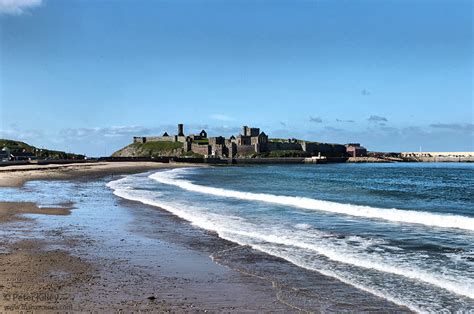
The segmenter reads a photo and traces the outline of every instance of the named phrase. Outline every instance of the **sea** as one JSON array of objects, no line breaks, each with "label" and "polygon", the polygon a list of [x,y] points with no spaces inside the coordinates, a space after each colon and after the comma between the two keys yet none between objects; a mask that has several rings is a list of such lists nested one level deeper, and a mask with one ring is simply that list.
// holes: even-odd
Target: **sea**
[{"label": "sea", "polygon": [[143,174],[126,176],[106,183],[116,196],[161,208],[188,221],[197,227],[217,233],[221,238],[288,261],[302,270],[320,273],[418,312],[474,312],[474,163],[395,163],[388,164],[271,165],[166,169]]}]

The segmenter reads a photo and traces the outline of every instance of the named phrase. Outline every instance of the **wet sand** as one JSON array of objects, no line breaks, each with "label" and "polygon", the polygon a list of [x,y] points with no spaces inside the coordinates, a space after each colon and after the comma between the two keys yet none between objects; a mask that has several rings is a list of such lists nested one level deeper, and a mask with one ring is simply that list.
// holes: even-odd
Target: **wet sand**
[{"label": "wet sand", "polygon": [[[0,312],[26,310],[47,311],[111,311],[189,311],[193,310],[224,311],[274,310],[284,312],[288,311],[287,307],[278,302],[270,284],[261,282],[256,278],[243,276],[227,268],[213,263],[207,254],[172,243],[157,240],[138,242],[127,239],[117,239],[117,243],[104,245],[100,238],[94,238],[87,234],[71,236],[77,226],[65,226],[53,230],[38,224],[33,220],[22,222],[22,226],[18,226],[13,219],[8,223],[2,223],[3,233],[10,235],[2,238],[0,245],[7,250],[0,253]],[[14,204],[20,209],[23,204]],[[22,240],[12,239],[15,235]],[[32,228],[36,228],[35,232],[30,232]]]},{"label": "wet sand", "polygon": [[[77,193],[70,202],[44,207],[31,202],[0,202],[0,312],[24,310],[51,311],[189,311],[238,312],[258,311],[273,312],[402,312],[406,309],[336,280],[311,271],[305,271],[285,261],[221,239],[212,233],[199,229],[163,210],[138,203],[117,198],[103,185],[121,173],[139,172],[168,166],[156,164],[142,166],[128,166],[121,170],[102,169],[96,171],[48,170],[47,179],[66,180]],[[86,192],[85,182],[98,182],[97,194],[92,200]],[[37,187],[23,186],[28,178],[14,181],[19,193]],[[38,174],[34,179],[44,178],[44,174]]]},{"label": "wet sand", "polygon": [[40,208],[37,204],[30,202],[21,202],[23,203],[15,202],[0,202],[0,223],[5,222],[10,220],[21,219],[18,215],[23,214],[34,214],[57,215],[68,215],[72,208],[72,204],[60,204],[59,203],[60,207],[51,207],[53,208],[44,207]]}]

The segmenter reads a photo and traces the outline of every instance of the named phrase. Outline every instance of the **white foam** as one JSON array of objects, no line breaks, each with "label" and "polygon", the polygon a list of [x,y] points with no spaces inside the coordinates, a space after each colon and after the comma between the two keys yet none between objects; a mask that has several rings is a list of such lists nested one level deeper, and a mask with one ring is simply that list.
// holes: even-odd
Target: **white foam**
[{"label": "white foam", "polygon": [[303,223],[299,223],[295,225],[295,228],[302,230],[308,230],[312,228],[313,227],[309,224]]},{"label": "white foam", "polygon": [[[159,201],[150,195],[140,194],[149,192],[140,192],[126,185],[126,178],[110,182],[108,185],[117,196],[162,208],[184,219],[201,228],[217,232],[220,237],[244,245],[250,245],[256,248],[260,247],[262,242],[309,250],[326,257],[333,261],[345,264],[392,274],[431,284],[460,295],[474,299],[474,283],[466,277],[462,283],[456,278],[439,274],[429,273],[421,269],[417,269],[412,265],[408,266],[394,264],[394,260],[387,260],[380,256],[359,255],[355,252],[350,252],[346,248],[316,241],[303,236],[292,235],[291,237],[286,236],[281,232],[267,228],[263,230],[244,224],[239,221],[227,216],[213,214],[207,211],[205,215],[201,210],[182,210],[187,206],[173,206],[166,202]],[[291,258],[285,258],[291,262]]]},{"label": "white foam", "polygon": [[345,283],[353,286],[361,290],[365,291],[374,295],[385,299],[401,306],[406,306],[412,311],[420,313],[424,312],[423,309],[418,306],[412,302],[408,302],[399,298],[390,295],[369,287],[362,285],[351,279],[340,275],[337,273],[329,269],[314,268],[308,265],[305,261],[300,258],[287,254],[273,250],[271,250],[263,246],[256,245],[252,247],[268,254],[276,256],[284,259],[300,267],[308,269],[317,271],[322,274],[326,276],[335,278]]},{"label": "white foam", "polygon": [[455,215],[446,215],[407,210],[379,208],[375,207],[340,203],[320,200],[303,197],[285,196],[260,193],[243,192],[199,185],[188,181],[175,178],[186,169],[174,169],[168,171],[158,172],[149,176],[152,179],[164,184],[176,186],[189,191],[218,196],[223,197],[234,198],[251,201],[257,201],[301,208],[341,214],[359,217],[384,220],[392,222],[401,223],[421,224],[427,226],[447,228],[455,228],[474,231],[474,218]]},{"label": "white foam", "polygon": [[233,231],[233,233],[247,237],[264,241],[271,243],[300,248],[313,251],[334,261],[367,269],[373,269],[381,272],[393,274],[420,281],[425,282],[444,289],[469,298],[474,299],[474,283],[466,278],[465,282],[461,283],[454,278],[450,278],[446,276],[443,278],[437,275],[429,273],[421,269],[416,269],[413,264],[412,269],[397,265],[392,265],[392,261],[375,258],[370,259],[360,257],[362,256],[352,254],[341,249],[337,250],[333,247],[329,247],[321,244],[313,244],[305,242],[300,239],[293,239],[282,235],[270,234],[262,234],[257,232]]},{"label": "white foam", "polygon": [[[201,203],[197,206],[181,200],[175,200],[169,197],[159,197],[163,192],[135,189],[145,183],[131,175],[126,178],[110,182],[106,185],[113,189],[115,195],[162,208],[190,222],[197,227],[216,232],[221,238],[243,245],[249,245],[256,249],[285,259],[298,266],[318,271],[325,275],[333,277],[378,296],[407,307],[416,312],[428,311],[433,312],[443,308],[442,303],[426,300],[437,300],[440,296],[440,287],[445,290],[446,295],[458,294],[474,300],[474,282],[471,277],[456,273],[448,273],[425,267],[430,265],[418,265],[417,260],[405,255],[397,257],[391,254],[384,257],[384,252],[369,254],[364,250],[358,250],[365,245],[348,245],[348,241],[377,246],[385,244],[374,239],[367,239],[354,236],[341,239],[314,229],[302,230],[310,226],[305,224],[280,226],[276,225],[257,225],[240,217],[231,216],[228,212]],[[378,271],[404,277],[400,283],[418,281],[431,284],[433,288],[426,288],[429,293],[423,295],[420,290],[412,290],[410,284],[400,292],[398,288],[393,291],[386,287],[378,285],[366,280],[360,274],[370,273],[364,269]],[[309,259],[304,255],[308,256],[319,255],[319,259]],[[294,230],[290,233],[285,231],[288,227]],[[420,294],[424,296],[423,300],[418,299]],[[325,262],[314,262],[317,260]],[[352,266],[363,268],[358,269]],[[173,176],[179,174],[175,172]]]}]

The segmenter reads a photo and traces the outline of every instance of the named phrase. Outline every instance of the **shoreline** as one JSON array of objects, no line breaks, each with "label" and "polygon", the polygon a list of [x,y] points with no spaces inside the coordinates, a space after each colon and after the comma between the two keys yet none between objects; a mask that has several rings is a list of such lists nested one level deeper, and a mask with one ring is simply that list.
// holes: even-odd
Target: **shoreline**
[{"label": "shoreline", "polygon": [[[379,310],[409,312],[407,308],[402,307],[317,272],[304,270],[286,261],[222,239],[215,234],[198,228],[162,209],[119,198],[108,191],[106,209],[101,214],[81,202],[45,209],[31,203],[0,203],[0,218],[5,207],[10,219],[0,222],[4,234],[20,237],[19,241],[1,241],[8,253],[0,255],[1,264],[6,266],[0,276],[5,284],[0,286],[0,292],[25,298],[39,291],[51,299],[47,302],[15,302],[31,306],[53,306],[52,310],[70,309],[79,310],[162,310],[181,311],[200,310],[223,311],[267,311],[292,312],[349,310],[356,308],[368,311]],[[81,190],[84,182],[111,181],[115,176],[157,169],[197,165],[169,164],[139,164],[127,165],[114,163],[97,167],[48,169],[46,174],[43,169],[25,170],[19,179],[0,171],[0,185],[21,188],[29,180],[66,180]],[[311,284],[316,286],[320,294],[307,296],[307,278],[312,278]],[[15,304],[3,298],[0,302],[1,309]],[[25,275],[15,280],[17,272]],[[42,214],[56,215],[55,210],[62,216],[46,216]],[[80,201],[91,202],[86,198],[80,197]],[[36,214],[25,218],[25,213]]]},{"label": "shoreline", "polygon": [[201,167],[207,165],[186,163],[164,163],[144,161],[129,161],[125,162],[96,162],[90,163],[38,165],[33,164],[25,165],[17,165],[5,166],[0,168],[0,187],[21,187],[26,181],[41,180],[67,180],[84,178],[89,180],[109,175],[118,175],[138,173],[158,169],[182,167]]}]

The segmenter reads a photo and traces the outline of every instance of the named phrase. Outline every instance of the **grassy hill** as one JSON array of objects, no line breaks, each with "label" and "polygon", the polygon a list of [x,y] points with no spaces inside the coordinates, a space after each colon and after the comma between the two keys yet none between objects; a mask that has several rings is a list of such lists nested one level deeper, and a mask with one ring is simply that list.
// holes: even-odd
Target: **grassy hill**
[{"label": "grassy hill", "polygon": [[172,156],[179,156],[183,154],[183,143],[177,142],[168,142],[164,141],[162,142],[155,142],[137,143],[133,143],[113,153],[111,157],[149,157]]},{"label": "grassy hill", "polygon": [[25,152],[31,153],[35,155],[39,158],[64,159],[84,159],[85,156],[76,154],[68,153],[61,151],[51,150],[42,148],[38,148],[28,144],[24,142],[12,140],[4,139],[0,139],[0,149],[5,147],[9,148],[12,154],[14,155],[18,153]]},{"label": "grassy hill", "polygon": [[279,158],[288,157],[309,157],[312,155],[311,154],[304,151],[292,150],[276,150],[278,151],[264,152],[256,154],[256,156],[261,157]]}]

